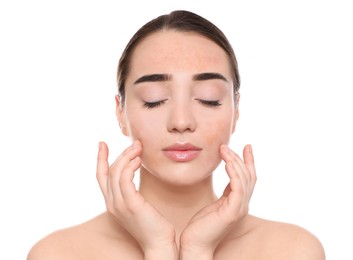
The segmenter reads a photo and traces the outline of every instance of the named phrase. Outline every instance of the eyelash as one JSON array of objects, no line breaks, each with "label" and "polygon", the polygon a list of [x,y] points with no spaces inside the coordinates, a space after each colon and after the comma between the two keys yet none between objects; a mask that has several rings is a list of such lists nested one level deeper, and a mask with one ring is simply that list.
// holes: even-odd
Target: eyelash
[{"label": "eyelash", "polygon": [[143,106],[148,109],[149,109],[153,108],[158,107],[165,103],[166,100],[159,100],[161,101],[151,102],[144,102],[144,105]]},{"label": "eyelash", "polygon": [[[195,99],[198,101],[203,105],[213,107],[221,106],[222,104],[217,100],[207,100]],[[155,108],[160,106],[165,103],[166,100],[159,100],[161,101],[151,102],[144,102],[143,106],[148,109]]]},{"label": "eyelash", "polygon": [[200,103],[206,106],[208,106],[215,107],[223,105],[217,100],[205,100],[197,99]]}]

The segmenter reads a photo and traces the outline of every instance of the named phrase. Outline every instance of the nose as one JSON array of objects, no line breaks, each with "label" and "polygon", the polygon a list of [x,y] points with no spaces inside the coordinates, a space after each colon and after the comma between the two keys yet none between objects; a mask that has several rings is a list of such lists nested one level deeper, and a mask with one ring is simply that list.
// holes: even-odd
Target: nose
[{"label": "nose", "polygon": [[190,105],[186,102],[181,102],[177,104],[173,104],[171,107],[170,115],[169,115],[167,127],[169,132],[175,132],[182,133],[187,131],[192,132],[194,132],[196,128],[196,121],[192,110]]}]

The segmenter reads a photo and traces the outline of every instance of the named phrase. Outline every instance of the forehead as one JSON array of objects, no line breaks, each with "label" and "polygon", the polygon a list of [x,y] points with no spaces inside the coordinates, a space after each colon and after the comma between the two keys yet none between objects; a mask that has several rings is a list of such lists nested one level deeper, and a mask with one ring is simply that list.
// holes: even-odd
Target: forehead
[{"label": "forehead", "polygon": [[198,73],[208,71],[223,73],[230,78],[230,68],[228,58],[224,50],[213,41],[199,34],[192,32],[181,32],[171,30],[167,31],[161,31],[154,33],[141,41],[136,47],[132,55],[131,60],[130,75],[137,75],[152,73],[168,73],[181,72]]}]

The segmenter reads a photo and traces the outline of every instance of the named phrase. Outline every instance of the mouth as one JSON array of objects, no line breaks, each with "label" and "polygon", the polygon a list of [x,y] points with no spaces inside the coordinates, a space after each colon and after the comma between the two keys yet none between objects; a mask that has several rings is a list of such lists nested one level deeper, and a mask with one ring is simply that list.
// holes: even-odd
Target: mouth
[{"label": "mouth", "polygon": [[162,150],[166,157],[173,161],[180,162],[187,162],[192,160],[198,157],[202,150],[202,149],[189,143],[185,143],[181,144],[177,143],[163,149]]}]

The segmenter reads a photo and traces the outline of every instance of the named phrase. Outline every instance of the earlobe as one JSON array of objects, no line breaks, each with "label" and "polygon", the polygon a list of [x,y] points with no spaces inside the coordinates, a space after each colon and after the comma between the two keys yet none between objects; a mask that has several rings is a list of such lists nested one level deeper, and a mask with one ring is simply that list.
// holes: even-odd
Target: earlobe
[{"label": "earlobe", "polygon": [[117,95],[115,96],[116,104],[116,114],[119,124],[120,128],[122,132],[125,136],[128,136],[128,132],[126,126],[125,117],[125,113],[123,107],[121,103],[121,99],[119,95]]}]

